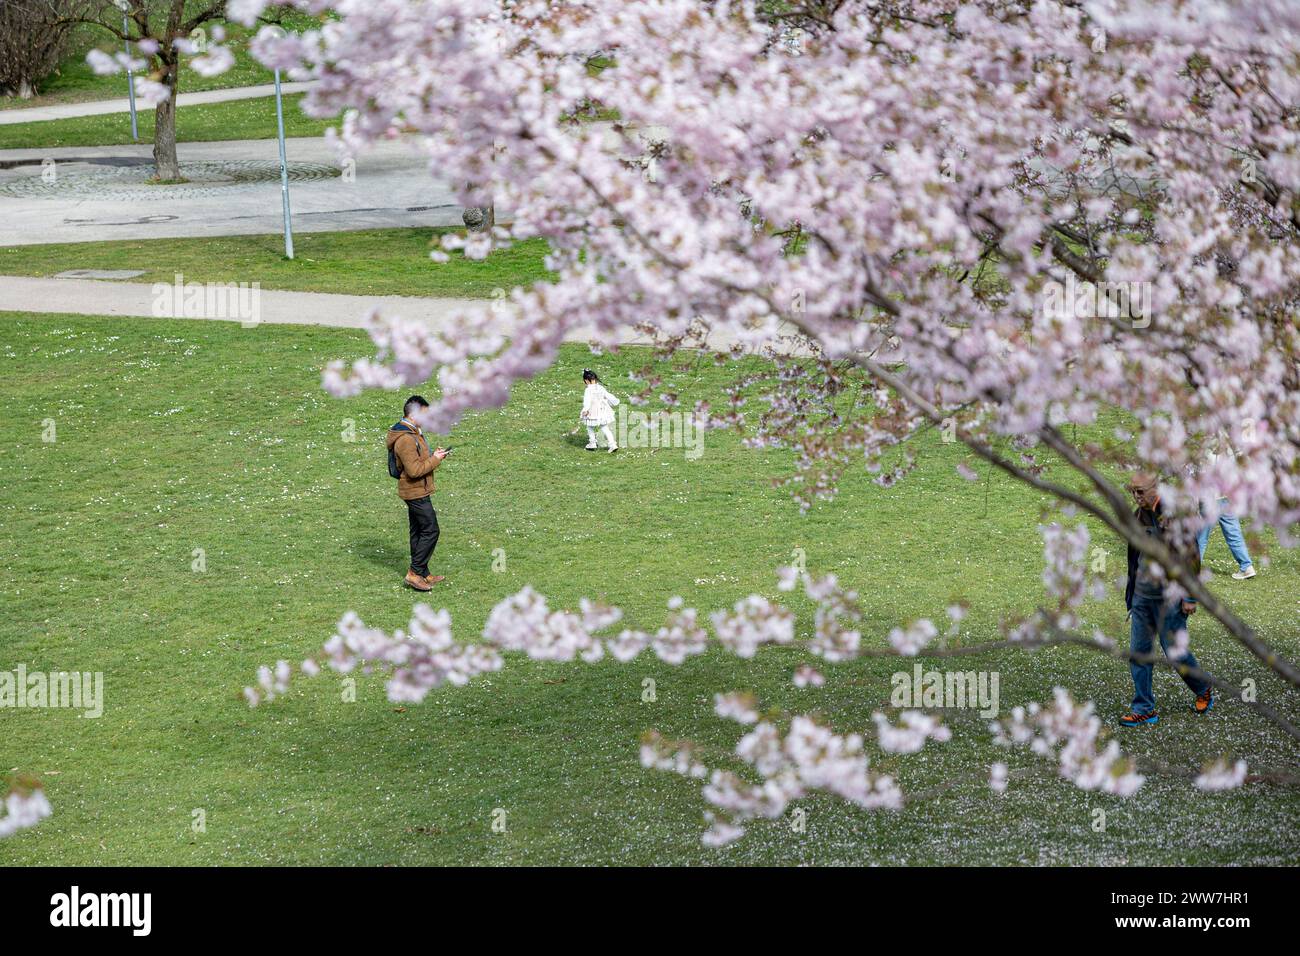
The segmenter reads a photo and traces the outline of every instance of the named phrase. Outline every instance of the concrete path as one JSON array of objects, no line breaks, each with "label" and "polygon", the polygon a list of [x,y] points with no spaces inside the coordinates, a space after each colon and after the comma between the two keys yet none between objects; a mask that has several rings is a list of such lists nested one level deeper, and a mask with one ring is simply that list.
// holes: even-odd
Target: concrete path
[{"label": "concrete path", "polygon": [[[189,183],[170,186],[146,185],[153,171],[150,144],[0,151],[0,247],[41,243],[279,233],[282,228],[278,149],[275,139],[178,144],[178,158]],[[381,142],[354,160],[339,156],[320,136],[287,140],[293,229],[297,232],[324,232],[387,227],[461,225],[461,211],[448,184],[435,179],[414,140]]]},{"label": "concrete path", "polygon": [[[351,295],[290,291],[257,290],[257,321],[244,321],[234,308],[228,317],[215,315],[189,316],[197,321],[234,321],[246,325],[281,324],[363,329],[369,310],[378,308],[384,316],[422,320],[432,328],[447,328],[458,311],[490,307],[491,300],[481,299]],[[45,278],[0,275],[0,322],[4,322],[4,312],[62,313],[157,318],[171,317],[183,310],[184,300],[168,285],[163,291],[148,283],[71,278]],[[652,345],[649,337],[625,327],[617,340],[619,345]],[[595,337],[591,328],[581,327],[571,331],[565,341],[587,343]],[[712,349],[728,350],[735,338],[714,333],[707,342]],[[777,350],[788,355],[808,355],[804,346],[789,342]]]},{"label": "concrete path", "polygon": [[[37,107],[16,107],[0,111],[0,125],[59,120],[77,117],[129,112],[130,105],[128,96],[118,99],[102,100]],[[183,91],[177,95],[177,107],[273,96],[275,91],[273,83],[260,85],[187,93]],[[282,95],[307,91],[314,81],[282,82]],[[137,106],[140,112],[152,112],[152,108]],[[126,80],[123,76],[122,83],[125,89]]]},{"label": "concrete path", "polygon": [[[169,317],[174,313],[172,287],[163,295],[150,283],[85,279],[0,276],[0,309],[16,311],[146,317]],[[257,290],[258,323],[361,328],[369,310],[378,307],[387,315],[424,319],[432,323],[445,322],[459,309],[486,306],[489,300],[349,295],[286,291]],[[239,322],[239,315],[232,315],[229,320]]]}]

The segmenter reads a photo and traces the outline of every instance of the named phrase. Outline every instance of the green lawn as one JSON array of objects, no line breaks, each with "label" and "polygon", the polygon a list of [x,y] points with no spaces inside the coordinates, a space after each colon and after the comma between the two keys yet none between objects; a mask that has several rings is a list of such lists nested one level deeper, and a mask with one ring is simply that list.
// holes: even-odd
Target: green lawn
[{"label": "green lawn", "polygon": [[189,282],[260,282],[265,289],[347,293],[490,298],[499,290],[527,284],[548,277],[543,261],[547,247],[543,239],[524,241],[480,261],[467,259],[459,252],[452,252],[450,262],[435,264],[427,258],[433,242],[444,233],[465,231],[457,228],[398,228],[341,232],[295,234],[295,260],[284,259],[281,235],[265,235],[30,245],[0,249],[0,274],[50,276],[71,269],[143,269],[146,274],[130,281],[171,283],[178,272]]},{"label": "green lawn", "polygon": [[[176,134],[178,142],[205,142],[250,139],[271,139],[278,136],[274,96],[209,104],[182,105],[177,109]],[[106,146],[132,143],[129,114],[125,112],[46,121],[0,125],[0,149],[28,149],[76,146]],[[282,98],[286,137],[320,136],[335,121],[314,119],[305,115],[298,106],[304,94],[291,94]],[[137,114],[140,143],[153,143],[154,110],[141,108]]]},{"label": "green lawn", "polygon": [[[355,331],[6,313],[0,320],[0,477],[7,513],[0,530],[0,669],[103,671],[106,712],[95,721],[61,710],[0,710],[0,766],[41,774],[56,814],[0,845],[0,865],[67,864],[769,863],[1250,864],[1300,862],[1300,794],[1259,783],[1228,794],[1197,795],[1185,780],[1157,775],[1130,801],[1078,791],[1025,751],[1008,756],[1017,776],[1000,799],[983,782],[989,761],[1001,758],[972,712],[948,711],[955,738],[910,757],[876,756],[909,793],[952,782],[942,794],[897,812],[861,813],[829,798],[806,799],[807,833],[767,823],[725,851],[703,848],[699,783],[639,767],[637,741],[646,728],[728,749],[738,732],[711,713],[714,690],[755,689],[769,705],[821,713],[839,730],[871,730],[870,714],[889,700],[890,675],[914,663],[881,658],[828,668],[825,689],[797,691],[789,677],[805,653],[772,649],[745,663],[714,651],[674,669],[645,654],[631,664],[539,664],[511,656],[504,671],[407,707],[387,703],[379,676],[359,678],[356,703],[343,702],[337,674],[297,683],[287,697],[250,711],[239,696],[259,665],[316,652],[346,608],[384,629],[403,626],[417,598],[398,584],[406,562],[405,515],[384,469],[381,436],[398,414],[393,393],[335,401],[318,388],[324,361],[371,354],[364,334]],[[597,358],[575,345],[550,372],[519,386],[506,409],[470,416],[451,438],[460,449],[439,473],[438,605],[448,607],[461,638],[476,636],[493,604],[529,582],[563,608],[601,594],[625,608],[629,626],[656,628],[670,593],[707,613],[755,590],[790,603],[808,634],[810,602],[777,592],[773,570],[802,546],[812,572],[832,571],[864,595],[866,642],[879,646],[891,625],[969,599],[962,642],[994,640],[999,619],[1031,610],[1042,595],[1040,522],[1048,502],[999,477],[971,485],[954,473],[960,451],[924,435],[915,474],[886,491],[855,475],[837,500],[803,515],[769,480],[788,471],[788,453],[744,449],[735,435],[710,434],[700,460],[673,449],[588,455],[569,433],[580,407],[579,368],[594,363],[614,389],[645,353]],[[1260,769],[1294,767],[1296,749],[1233,700],[1202,720],[1180,709],[1189,694],[1163,669],[1156,686],[1167,720],[1121,738],[1127,751],[1183,769],[1228,750]],[[999,672],[1002,708],[1047,697],[1056,683],[1095,700],[1112,725],[1131,692],[1125,667],[1076,649],[991,654],[960,666]],[[1249,584],[1226,580],[1229,558],[1217,533],[1208,557],[1248,621],[1291,657],[1298,655],[1296,554],[1276,550],[1272,566]],[[1259,679],[1261,699],[1275,699],[1278,685],[1210,622],[1194,620],[1193,644],[1204,665],[1221,675]],[[735,369],[665,369],[664,390],[716,401]],[[1122,601],[1087,607],[1087,625],[1123,634]],[[657,681],[657,702],[642,703],[643,679]],[[491,830],[495,808],[507,810],[506,833]],[[206,833],[191,832],[193,810],[206,811]],[[1115,569],[1123,566],[1119,543],[1105,537]],[[493,549],[505,549],[505,572],[493,573]],[[54,419],[58,441],[42,442],[46,419]],[[205,549],[206,572],[191,570],[197,548]],[[1107,810],[1105,831],[1093,830],[1096,808]]]}]

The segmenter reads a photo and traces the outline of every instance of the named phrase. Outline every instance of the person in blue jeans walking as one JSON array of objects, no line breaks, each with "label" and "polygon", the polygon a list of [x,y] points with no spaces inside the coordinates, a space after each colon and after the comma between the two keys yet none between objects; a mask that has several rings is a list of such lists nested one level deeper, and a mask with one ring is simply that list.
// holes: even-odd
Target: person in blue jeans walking
[{"label": "person in blue jeans walking", "polygon": [[[1240,569],[1231,576],[1238,580],[1247,580],[1257,575],[1244,538],[1238,518],[1228,511],[1228,502],[1226,497],[1220,497],[1217,503],[1219,514],[1217,522],[1232,555]],[[1202,528],[1197,537],[1198,554],[1203,558],[1215,522],[1211,521]]]},{"label": "person in blue jeans walking", "polygon": [[[1128,574],[1125,599],[1130,619],[1130,652],[1136,658],[1147,658],[1152,654],[1153,638],[1158,638],[1162,651],[1168,656],[1168,643],[1177,633],[1186,629],[1189,616],[1196,612],[1195,599],[1166,596],[1167,582],[1157,574],[1155,563],[1130,543],[1128,550]],[[1158,492],[1158,478],[1140,472],[1128,484],[1138,506],[1133,514],[1148,535],[1174,547],[1169,539]],[[1130,659],[1130,671],[1134,686],[1134,696],[1130,712],[1120,718],[1121,726],[1132,727],[1158,723],[1152,682],[1154,664],[1149,660]],[[1178,662],[1180,675],[1196,696],[1190,708],[1198,715],[1212,710],[1214,700],[1212,686],[1208,680],[1190,672],[1200,670],[1196,659],[1188,647],[1185,654]],[[1184,554],[1184,559],[1193,573],[1200,573],[1199,551],[1196,555]]]}]

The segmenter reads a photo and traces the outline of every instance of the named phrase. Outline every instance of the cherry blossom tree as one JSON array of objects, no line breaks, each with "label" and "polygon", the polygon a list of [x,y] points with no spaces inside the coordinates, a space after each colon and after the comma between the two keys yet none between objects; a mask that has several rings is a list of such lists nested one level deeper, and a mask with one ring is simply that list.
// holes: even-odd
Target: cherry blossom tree
[{"label": "cherry blossom tree", "polygon": [[[90,51],[86,59],[98,74],[109,75],[128,68],[135,71],[134,86],[136,95],[145,106],[152,106],[155,111],[154,147],[155,175],[158,180],[173,181],[181,178],[176,151],[175,119],[181,54],[200,52],[194,38],[203,36],[200,46],[206,47],[206,27],[224,16],[226,0],[208,0],[198,4],[184,0],[94,0],[80,11],[75,21],[89,25],[133,47],[130,55],[124,51],[112,54],[96,49]],[[201,71],[223,72],[233,66],[233,55],[218,43],[215,55],[196,59],[195,68]],[[219,24],[212,29],[217,40],[224,39],[223,28]]]},{"label": "cherry blossom tree", "polygon": [[[443,433],[467,411],[505,404],[512,385],[549,367],[570,330],[591,327],[596,347],[610,348],[629,327],[653,330],[665,352],[697,347],[722,361],[752,352],[772,357],[769,370],[737,381],[726,408],[694,407],[698,421],[792,453],[791,491],[803,508],[833,497],[846,469],[865,467],[884,486],[907,478],[918,433],[936,428],[977,460],[1059,500],[1065,520],[1087,515],[1148,558],[1294,693],[1300,673],[1170,547],[1143,534],[1116,474],[1136,465],[1158,473],[1176,544],[1192,535],[1221,498],[1292,547],[1300,512],[1300,336],[1294,320],[1299,272],[1300,8],[1284,0],[812,0],[805,2],[402,0],[297,0],[296,7],[338,17],[320,30],[255,44],[263,61],[318,78],[304,108],[323,117],[345,113],[337,139],[349,152],[413,130],[439,178],[463,184],[461,203],[499,211],[493,228],[446,238],[435,262],[457,247],[476,258],[525,238],[544,237],[558,281],[513,291],[510,309],[467,310],[447,332],[380,315],[371,324],[376,357],[330,364],[322,384],[337,397],[434,381],[439,394],[422,423]],[[689,609],[672,606],[660,632],[595,636],[613,610],[551,611],[529,590],[496,608],[481,645],[452,643],[448,622],[426,608],[406,633],[384,636],[347,617],[326,651],[335,667],[387,666],[397,700],[501,666],[501,651],[550,659],[632,658],[646,645],[672,663],[715,643]],[[645,763],[709,778],[710,842],[725,843],[805,790],[826,789],[862,807],[897,807],[907,796],[870,771],[864,740],[790,716],[756,720],[735,751],[759,784],[707,767],[684,742],[646,741]],[[1142,777],[1106,736],[1091,708],[1059,689],[1053,701],[1019,714],[993,738],[1052,758],[1076,786],[1131,794]],[[1046,603],[984,649],[1068,643],[1127,658],[1106,636],[1077,634],[1079,602],[1113,586],[1086,571],[1087,528],[1045,528]],[[785,570],[782,586],[803,586],[819,608],[806,647],[830,664],[868,654],[948,654],[935,623],[901,624],[882,645],[859,634],[854,597],[835,582]],[[756,595],[714,621],[716,641],[733,653],[794,639],[789,612]],[[920,714],[879,722],[875,745],[918,747],[945,735]],[[1221,760],[1194,781],[1205,790],[1242,783],[1246,768]],[[248,692],[254,702],[285,687],[288,664]],[[229,0],[230,16],[251,23],[263,0]],[[1300,733],[1274,705],[1252,705],[1289,736]],[[718,710],[739,720],[753,709],[725,696]],[[647,400],[660,384],[648,365],[639,383]],[[1004,763],[989,773],[995,792],[1008,786]]]},{"label": "cherry blossom tree", "polygon": [[108,75],[128,69],[135,71],[134,88],[141,102],[155,110],[154,141],[155,178],[170,182],[181,178],[176,148],[176,113],[182,55],[194,55],[189,65],[203,76],[219,75],[234,66],[234,55],[225,43],[226,0],[85,0],[63,18],[69,23],[89,25],[131,46],[132,52],[107,53],[93,48],[86,58],[97,73]]}]

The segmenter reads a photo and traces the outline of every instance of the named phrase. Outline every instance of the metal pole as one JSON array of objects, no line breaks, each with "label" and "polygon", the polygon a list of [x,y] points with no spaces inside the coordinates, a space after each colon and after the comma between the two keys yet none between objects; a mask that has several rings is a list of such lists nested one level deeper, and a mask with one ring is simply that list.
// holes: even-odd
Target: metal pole
[{"label": "metal pole", "polygon": [[292,260],[294,256],[290,206],[288,186],[286,153],[281,94],[280,70],[276,68],[274,73],[281,181],[285,251],[286,257]]},{"label": "metal pole", "polygon": [[[132,137],[135,142],[139,140],[135,97],[132,72],[128,65],[127,71]],[[129,26],[127,12],[123,9],[123,28],[125,53],[129,61],[131,53],[129,39]]]}]

